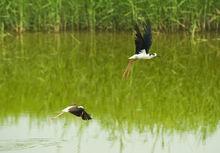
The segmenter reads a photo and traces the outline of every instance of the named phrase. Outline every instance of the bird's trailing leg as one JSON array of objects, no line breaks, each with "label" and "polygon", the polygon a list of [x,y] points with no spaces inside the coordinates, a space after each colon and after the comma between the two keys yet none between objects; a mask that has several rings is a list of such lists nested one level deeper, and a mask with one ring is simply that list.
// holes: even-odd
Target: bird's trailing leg
[{"label": "bird's trailing leg", "polygon": [[65,113],[63,112],[62,112],[57,115],[51,118],[54,119],[62,115],[63,114]]},{"label": "bird's trailing leg", "polygon": [[128,78],[129,75],[131,71],[132,65],[133,64],[135,60],[129,60],[128,64],[123,74],[123,78]]}]

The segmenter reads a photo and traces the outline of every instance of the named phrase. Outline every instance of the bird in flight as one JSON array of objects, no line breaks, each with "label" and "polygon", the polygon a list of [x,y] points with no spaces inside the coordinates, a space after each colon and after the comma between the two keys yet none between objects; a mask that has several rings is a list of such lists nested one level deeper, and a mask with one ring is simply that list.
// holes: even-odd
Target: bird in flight
[{"label": "bird in flight", "polygon": [[135,50],[135,54],[132,56],[128,58],[128,64],[123,74],[123,78],[127,78],[129,76],[131,69],[132,65],[136,60],[145,59],[151,59],[157,56],[157,54],[155,53],[149,53],[150,48],[152,44],[152,36],[151,27],[150,25],[146,25],[144,30],[144,34],[142,37],[142,35],[139,28],[136,23],[135,27],[135,45],[136,49]]},{"label": "bird in flight", "polygon": [[54,117],[52,118],[56,118],[60,116],[66,112],[68,112],[78,117],[80,117],[84,120],[88,120],[92,119],[90,115],[86,112],[83,106],[79,106],[75,104],[71,106],[69,106],[63,109],[61,113]]}]

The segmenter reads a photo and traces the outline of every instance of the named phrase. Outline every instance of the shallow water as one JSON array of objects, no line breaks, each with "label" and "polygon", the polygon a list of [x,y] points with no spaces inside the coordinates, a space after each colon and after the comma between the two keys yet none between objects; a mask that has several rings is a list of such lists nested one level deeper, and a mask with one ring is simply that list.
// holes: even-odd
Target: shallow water
[{"label": "shallow water", "polygon": [[31,152],[36,153],[40,151],[45,152],[108,152],[124,152],[128,153],[137,152],[153,152],[157,153],[164,152],[178,152],[182,153],[189,152],[199,152],[203,153],[208,152],[219,152],[220,130],[218,130],[204,141],[202,141],[199,132],[192,133],[188,132],[178,133],[172,134],[164,132],[155,128],[154,132],[150,131],[139,132],[135,130],[128,132],[118,128],[118,130],[115,138],[108,132],[101,127],[97,121],[93,121],[86,125],[77,121],[77,123],[74,122],[68,123],[62,120],[55,122],[51,122],[43,121],[40,125],[35,121],[31,121],[31,118],[25,116],[21,116],[18,122],[14,124],[5,125],[1,127],[0,150],[2,152]]},{"label": "shallow water", "polygon": [[[122,79],[122,74],[127,64],[127,57],[132,55],[134,46],[132,34],[128,33],[99,33],[95,35],[90,33],[77,33],[49,34],[35,33],[14,37],[10,36],[0,39],[0,105],[0,152],[49,152],[70,153],[103,152],[113,153],[117,152],[130,153],[134,152],[152,152],[156,153],[163,152],[178,152],[189,153],[193,152],[208,153],[217,153],[220,149],[218,143],[220,139],[220,129],[219,125],[220,113],[220,50],[219,35],[213,35],[199,36],[200,39],[191,40],[187,35],[154,35],[152,52],[156,52],[161,56],[150,61],[139,61],[133,66],[131,76],[127,79]],[[55,120],[49,118],[55,115],[66,106],[72,103],[83,104],[94,119],[88,122],[66,114]]]}]

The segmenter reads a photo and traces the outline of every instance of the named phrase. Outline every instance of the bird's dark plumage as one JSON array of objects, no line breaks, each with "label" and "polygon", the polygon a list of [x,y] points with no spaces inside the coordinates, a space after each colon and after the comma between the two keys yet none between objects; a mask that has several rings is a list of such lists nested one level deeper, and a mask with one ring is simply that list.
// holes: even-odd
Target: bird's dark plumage
[{"label": "bird's dark plumage", "polygon": [[136,31],[135,38],[135,43],[136,49],[135,54],[139,54],[141,51],[141,50],[145,49],[146,53],[148,53],[152,43],[152,42],[151,26],[150,25],[146,25],[145,29],[144,30],[144,35],[142,36],[138,26],[137,25],[136,23],[135,28],[135,33]]},{"label": "bird's dark plumage", "polygon": [[91,117],[87,112],[83,111],[83,112],[82,116],[81,116],[83,120],[88,120],[93,119]]},{"label": "bird's dark plumage", "polygon": [[86,112],[82,106],[77,106],[76,105],[72,106],[71,108],[69,108],[68,112],[70,112],[72,114],[82,118],[84,120],[88,120],[92,119],[90,115]]}]

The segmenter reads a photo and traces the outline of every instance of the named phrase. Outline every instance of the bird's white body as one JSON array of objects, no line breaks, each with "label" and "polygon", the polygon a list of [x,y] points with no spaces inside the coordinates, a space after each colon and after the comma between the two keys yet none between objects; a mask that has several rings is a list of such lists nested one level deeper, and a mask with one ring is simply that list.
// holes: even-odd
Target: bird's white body
[{"label": "bird's white body", "polygon": [[[64,112],[69,112],[69,109],[73,108],[71,107],[76,107],[74,106],[69,106],[65,108],[61,111]],[[76,106],[79,108],[85,108],[82,106]]]},{"label": "bird's white body", "polygon": [[65,108],[61,111],[64,112],[69,112],[69,109],[73,107],[74,106],[69,106]]},{"label": "bird's white body", "polygon": [[134,60],[139,59],[151,59],[157,56],[157,54],[155,53],[146,53],[145,49],[141,50],[142,51],[138,54],[135,54],[132,56],[127,59],[133,60],[132,59]]},{"label": "bird's white body", "polygon": [[[69,109],[73,108],[71,107],[76,107],[74,106],[69,106],[65,108],[61,111],[64,112],[69,112]],[[82,106],[78,106],[78,108],[85,108]]]}]

